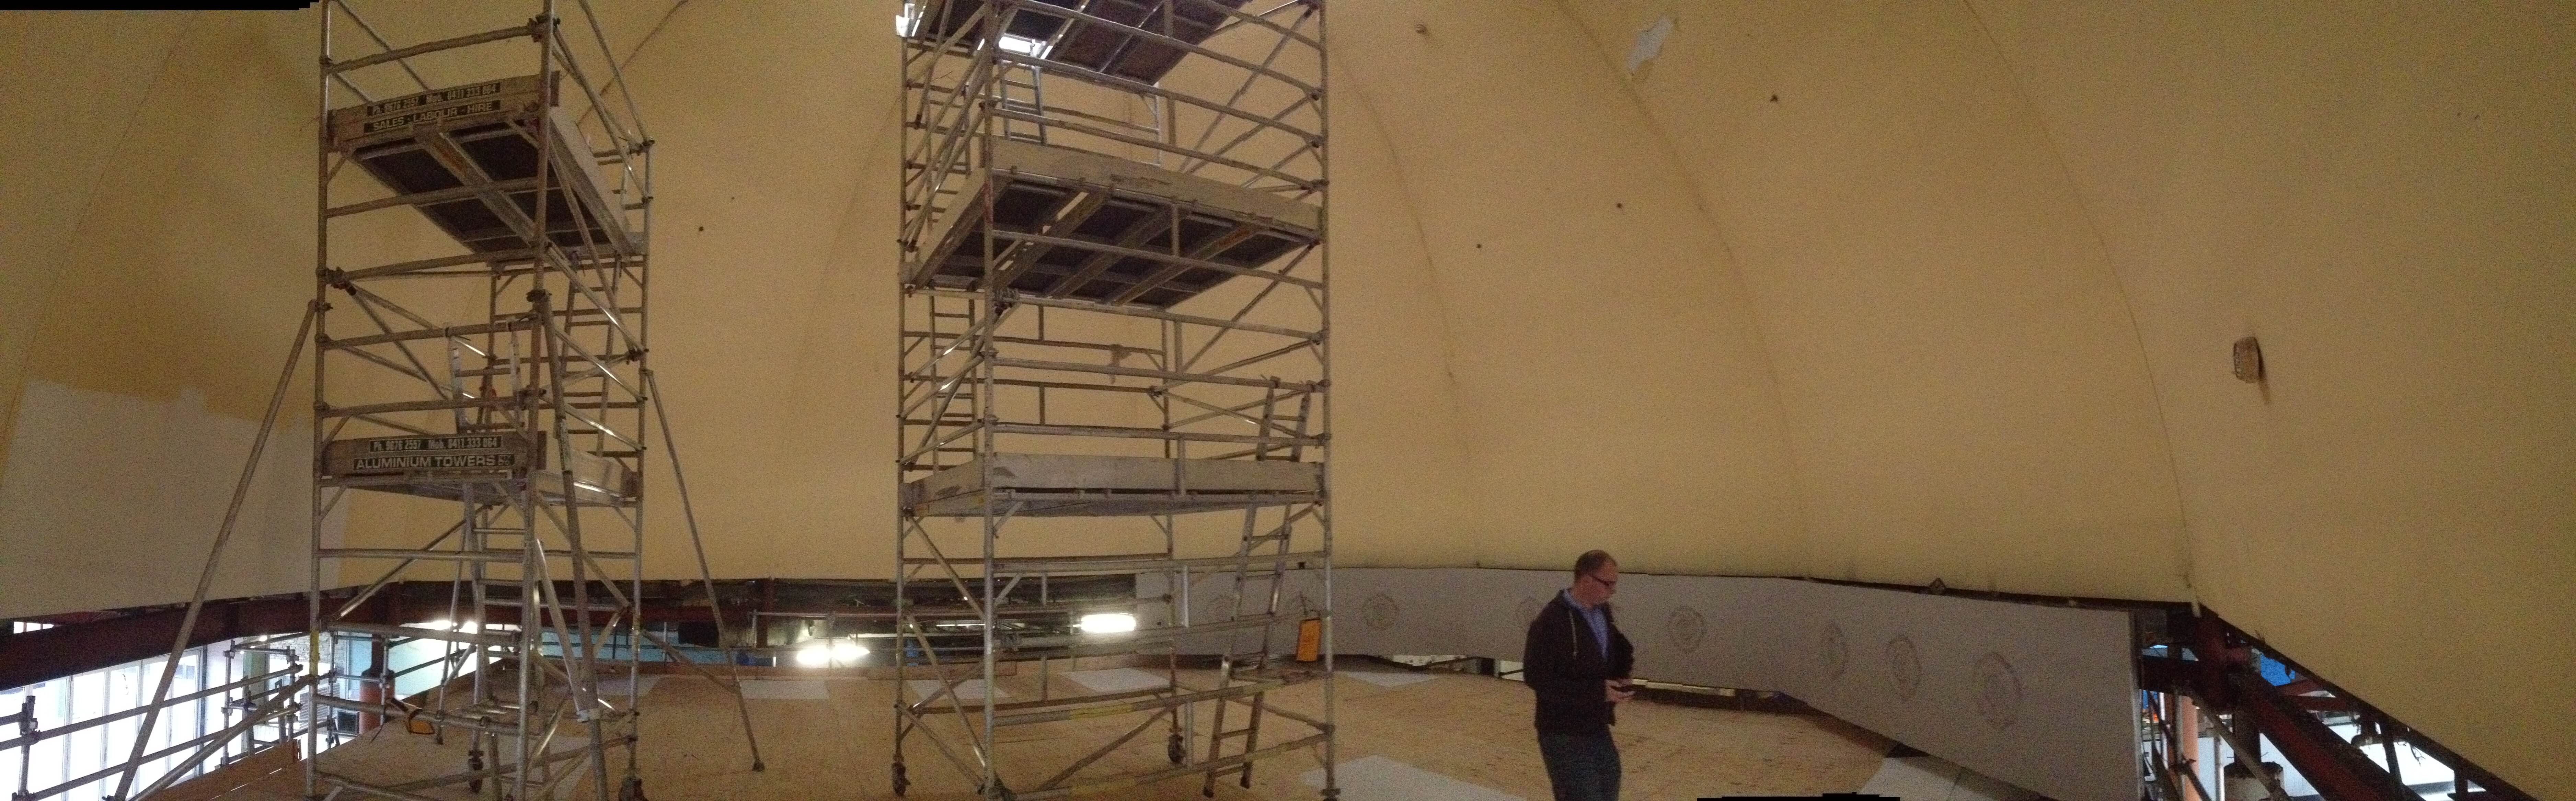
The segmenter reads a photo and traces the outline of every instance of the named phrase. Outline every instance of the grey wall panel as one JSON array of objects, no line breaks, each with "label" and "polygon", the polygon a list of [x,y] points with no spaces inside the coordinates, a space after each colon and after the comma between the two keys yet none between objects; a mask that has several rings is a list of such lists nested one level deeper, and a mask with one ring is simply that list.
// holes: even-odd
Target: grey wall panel
[{"label": "grey wall panel", "polygon": [[1636,674],[1645,678],[1698,685],[1755,689],[1780,689],[1774,664],[1774,641],[1785,598],[1780,586],[1802,583],[1780,579],[1666,576],[1623,574],[1612,604],[1618,625],[1636,647]]},{"label": "grey wall panel", "polygon": [[1821,710],[1998,779],[2065,801],[2123,801],[2139,797],[2135,743],[2136,693],[2130,618],[2126,613],[1975,600],[1802,582],[1781,582],[1784,599],[1774,665],[1784,690]]},{"label": "grey wall panel", "polygon": [[1335,646],[1343,653],[1387,655],[1400,654],[1457,654],[1518,661],[1528,620],[1567,582],[1563,572],[1454,568],[1433,569],[1347,569],[1334,571]]}]

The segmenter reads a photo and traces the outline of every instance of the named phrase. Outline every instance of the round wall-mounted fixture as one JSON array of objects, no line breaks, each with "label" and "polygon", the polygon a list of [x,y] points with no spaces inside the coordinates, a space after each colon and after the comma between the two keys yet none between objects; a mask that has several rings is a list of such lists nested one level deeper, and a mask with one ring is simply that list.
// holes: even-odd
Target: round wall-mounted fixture
[{"label": "round wall-mounted fixture", "polygon": [[2235,341],[2232,350],[2233,373],[2239,380],[2249,383],[2263,383],[2265,376],[2263,359],[2258,339],[2253,336],[2246,336]]}]

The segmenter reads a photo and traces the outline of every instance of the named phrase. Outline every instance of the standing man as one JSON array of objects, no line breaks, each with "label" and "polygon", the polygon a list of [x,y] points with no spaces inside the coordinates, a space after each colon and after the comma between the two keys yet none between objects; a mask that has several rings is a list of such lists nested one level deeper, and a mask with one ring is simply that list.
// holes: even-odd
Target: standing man
[{"label": "standing man", "polygon": [[1609,728],[1615,723],[1615,705],[1634,697],[1629,682],[1634,656],[1630,642],[1616,628],[1607,603],[1618,580],[1618,564],[1603,550],[1584,552],[1575,563],[1573,583],[1530,621],[1524,648],[1524,681],[1536,694],[1535,720],[1538,740],[1556,801],[1616,801],[1621,779],[1620,758]]}]

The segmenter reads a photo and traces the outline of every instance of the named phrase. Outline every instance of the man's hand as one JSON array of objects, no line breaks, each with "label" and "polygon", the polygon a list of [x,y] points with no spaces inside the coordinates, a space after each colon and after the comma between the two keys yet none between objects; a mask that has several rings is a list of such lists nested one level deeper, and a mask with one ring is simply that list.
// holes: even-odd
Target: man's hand
[{"label": "man's hand", "polygon": [[1627,689],[1628,685],[1626,679],[1604,679],[1605,689],[1605,701],[1612,703],[1619,703],[1633,698],[1635,693],[1632,689]]}]

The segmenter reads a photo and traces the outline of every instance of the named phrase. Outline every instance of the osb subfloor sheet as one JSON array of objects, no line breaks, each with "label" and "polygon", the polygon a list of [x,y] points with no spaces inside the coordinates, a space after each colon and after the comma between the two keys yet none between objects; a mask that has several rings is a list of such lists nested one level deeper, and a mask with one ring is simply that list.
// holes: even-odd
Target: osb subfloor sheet
[{"label": "osb subfloor sheet", "polygon": [[[768,770],[754,773],[728,694],[700,677],[670,676],[658,681],[644,698],[642,769],[647,796],[665,801],[732,799],[893,798],[888,775],[894,681],[832,678],[825,699],[752,699],[749,704]],[[1855,791],[1879,770],[1888,741],[1827,716],[1731,711],[1633,701],[1623,706],[1615,733],[1625,761],[1623,799],[1686,799],[1731,794],[1807,794]],[[1517,682],[1459,674],[1436,674],[1432,680],[1388,688],[1349,677],[1336,679],[1342,764],[1378,757],[1509,796],[1538,801],[1551,797],[1531,732],[1529,691]],[[1144,719],[1134,715],[1006,728],[1000,751],[1007,764],[1028,766],[1006,772],[1006,784],[1028,787]],[[1251,789],[1240,789],[1231,775],[1220,782],[1215,798],[1314,799],[1318,790],[1299,779],[1320,765],[1316,755],[1294,753],[1259,763]],[[976,798],[971,783],[917,733],[907,747],[912,800],[946,801]],[[1086,771],[1085,776],[1167,767],[1163,724]],[[423,754],[397,726],[375,741],[361,740],[334,750],[324,761]],[[1110,794],[1125,799],[1198,799],[1202,777],[1190,776]],[[226,801],[293,800],[296,789],[278,776],[220,797]],[[1321,709],[1321,683],[1310,683],[1272,693],[1273,702],[1309,715]],[[1000,679],[1004,702],[1035,699],[1040,689],[1037,675]],[[1265,741],[1298,736],[1304,727],[1273,716],[1264,720]],[[1062,696],[1086,692],[1058,674],[1047,689]],[[1207,673],[1183,671],[1183,683],[1206,686]],[[1342,798],[1375,801],[1365,788],[1353,786]],[[955,733],[953,719],[940,727]]]}]

